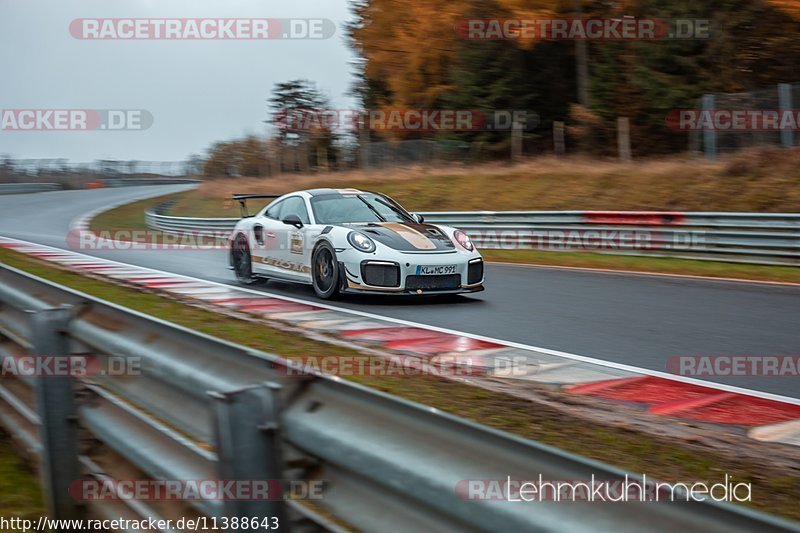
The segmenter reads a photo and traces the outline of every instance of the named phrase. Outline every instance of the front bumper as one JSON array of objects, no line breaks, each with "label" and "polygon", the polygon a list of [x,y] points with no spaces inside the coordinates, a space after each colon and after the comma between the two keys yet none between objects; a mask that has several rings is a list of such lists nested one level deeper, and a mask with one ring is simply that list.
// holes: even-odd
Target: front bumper
[{"label": "front bumper", "polygon": [[[462,254],[433,254],[429,255],[411,254],[407,257],[402,257],[395,261],[372,258],[362,259],[357,262],[340,261],[341,285],[341,292],[379,294],[410,294],[414,295],[435,294],[452,294],[478,292],[484,290],[483,261],[478,253],[466,256]],[[442,274],[422,275],[419,267],[440,267]],[[373,275],[368,272],[368,268],[372,268]]]},{"label": "front bumper", "polygon": [[360,286],[344,284],[339,292],[348,294],[352,293],[365,294],[402,295],[414,296],[425,295],[437,295],[460,294],[480,292],[485,289],[482,283],[477,285],[466,287],[462,287],[450,290],[407,290],[403,289],[399,290],[396,289],[392,290],[380,287]]}]

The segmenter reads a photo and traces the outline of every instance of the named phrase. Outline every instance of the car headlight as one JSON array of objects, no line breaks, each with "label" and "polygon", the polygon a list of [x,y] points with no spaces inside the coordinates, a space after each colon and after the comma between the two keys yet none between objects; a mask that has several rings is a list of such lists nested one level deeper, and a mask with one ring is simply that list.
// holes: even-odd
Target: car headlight
[{"label": "car headlight", "polygon": [[353,247],[362,252],[367,253],[373,252],[376,248],[374,241],[369,237],[358,231],[351,231],[347,237],[348,241]]},{"label": "car headlight", "polygon": [[456,230],[453,235],[456,242],[460,245],[465,249],[469,251],[474,251],[474,245],[468,235],[464,232],[460,230]]}]

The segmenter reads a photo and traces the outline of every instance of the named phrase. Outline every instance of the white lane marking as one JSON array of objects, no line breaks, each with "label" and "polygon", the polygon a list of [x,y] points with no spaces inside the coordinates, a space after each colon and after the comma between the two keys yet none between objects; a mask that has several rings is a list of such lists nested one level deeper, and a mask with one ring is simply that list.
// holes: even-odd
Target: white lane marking
[{"label": "white lane marking", "polygon": [[[778,281],[756,280],[741,278],[737,278],[706,276],[685,274],[666,273],[632,270],[623,270],[603,268],[582,267],[543,264],[531,263],[520,263],[500,261],[486,261],[486,263],[492,264],[525,268],[565,270],[583,271],[616,275],[627,275],[646,276],[695,279],[707,281],[714,281],[755,284],[800,287],[800,283]],[[792,267],[784,265],[788,268]]]},{"label": "white lane marking", "polygon": [[[239,292],[269,297],[286,301],[313,306],[339,312],[411,327],[479,340],[504,346],[542,353],[562,358],[635,373],[708,388],[800,406],[800,398],[796,398],[697,379],[633,366],[541,347],[475,334],[410,321],[336,306],[325,303],[307,300],[208,280],[163,271],[146,267],[137,267],[143,270],[166,276],[197,282],[202,282],[221,287],[234,288]],[[60,249],[28,242],[8,237],[1,238],[27,245],[56,250]],[[107,259],[100,259],[107,262],[128,267],[137,266]],[[70,252],[76,255],[94,259],[99,258],[76,252]]]}]

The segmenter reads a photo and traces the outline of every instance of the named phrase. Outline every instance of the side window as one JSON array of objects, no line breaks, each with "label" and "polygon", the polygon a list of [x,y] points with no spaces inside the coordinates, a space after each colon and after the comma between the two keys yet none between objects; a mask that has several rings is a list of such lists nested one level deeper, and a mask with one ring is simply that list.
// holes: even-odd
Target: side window
[{"label": "side window", "polygon": [[271,219],[280,220],[280,213],[283,206],[286,202],[286,199],[281,201],[273,204],[264,212],[264,216]]},{"label": "side window", "polygon": [[280,219],[283,219],[287,216],[292,214],[297,215],[304,224],[309,224],[310,222],[304,198],[297,196],[288,198],[282,202],[284,204],[280,214]]}]

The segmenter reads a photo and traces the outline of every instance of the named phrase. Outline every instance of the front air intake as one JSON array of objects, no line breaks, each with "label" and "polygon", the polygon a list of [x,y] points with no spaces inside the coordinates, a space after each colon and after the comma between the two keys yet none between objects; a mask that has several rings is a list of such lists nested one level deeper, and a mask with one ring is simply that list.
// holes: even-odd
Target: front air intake
[{"label": "front air intake", "polygon": [[482,260],[469,263],[468,268],[468,285],[472,285],[480,283],[483,278],[484,272],[484,265]]},{"label": "front air intake", "polygon": [[361,269],[362,279],[366,285],[381,287],[398,287],[400,283],[400,270],[399,265],[392,263],[367,262],[362,264]]}]

